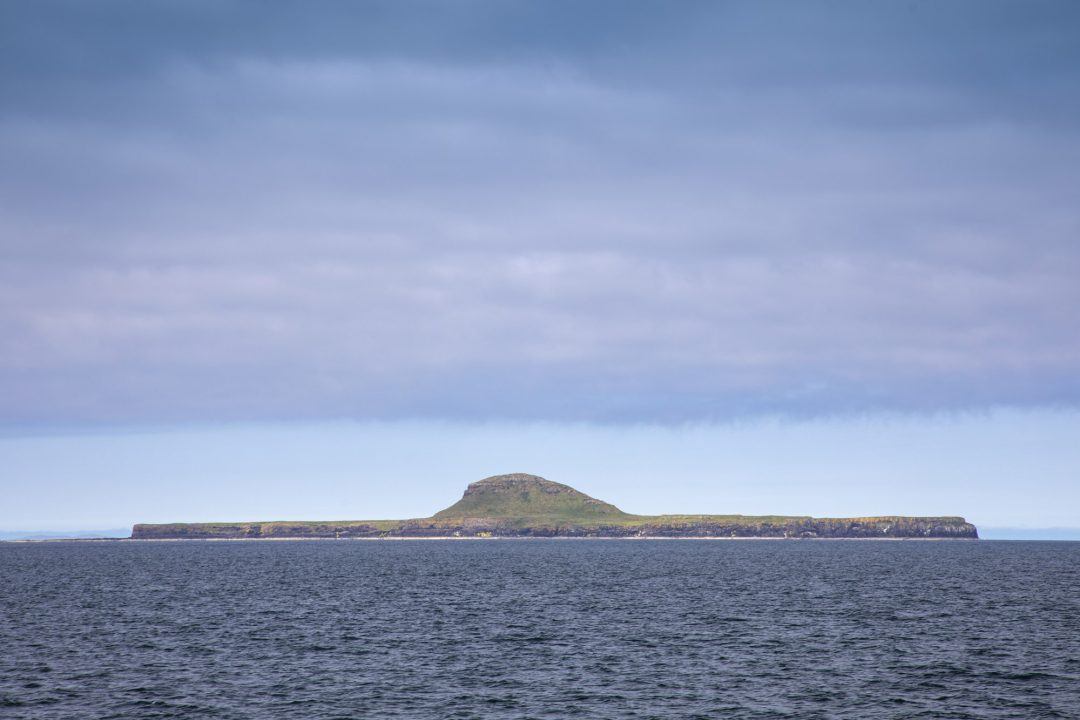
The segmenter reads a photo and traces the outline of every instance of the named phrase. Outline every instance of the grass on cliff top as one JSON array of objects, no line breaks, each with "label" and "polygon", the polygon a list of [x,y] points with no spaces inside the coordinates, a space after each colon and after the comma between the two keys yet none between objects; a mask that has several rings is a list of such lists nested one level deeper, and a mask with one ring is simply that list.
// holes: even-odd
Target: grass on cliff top
[{"label": "grass on cliff top", "polygon": [[804,521],[807,517],[719,515],[685,515],[643,516],[626,513],[615,506],[591,497],[571,487],[528,474],[513,474],[492,477],[472,484],[457,503],[435,514],[431,519],[440,524],[459,521],[466,518],[482,518],[498,520],[516,527],[563,525],[591,527],[604,525],[626,527],[661,524],[684,525],[706,522],[713,522],[739,525],[782,524]]}]

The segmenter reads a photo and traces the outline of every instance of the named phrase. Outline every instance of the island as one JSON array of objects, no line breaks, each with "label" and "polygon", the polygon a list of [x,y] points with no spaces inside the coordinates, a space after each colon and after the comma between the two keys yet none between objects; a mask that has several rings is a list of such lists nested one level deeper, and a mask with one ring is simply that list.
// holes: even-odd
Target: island
[{"label": "island", "polygon": [[844,518],[817,518],[802,516],[685,515],[634,515],[564,485],[530,474],[518,473],[490,477],[470,484],[458,502],[428,518],[396,520],[295,521],[135,524],[130,539],[155,540],[198,539],[295,539],[318,538],[354,539],[403,538],[777,538],[800,539],[827,538],[873,539],[978,539],[977,528],[960,517],[913,517],[891,516]]}]

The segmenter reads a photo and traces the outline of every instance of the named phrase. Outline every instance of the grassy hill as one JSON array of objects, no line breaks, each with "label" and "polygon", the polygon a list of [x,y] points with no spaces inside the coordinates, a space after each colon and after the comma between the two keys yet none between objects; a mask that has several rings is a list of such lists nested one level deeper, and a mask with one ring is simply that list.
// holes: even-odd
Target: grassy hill
[{"label": "grassy hill", "polygon": [[611,522],[635,517],[623,512],[613,505],[593,498],[566,485],[550,481],[534,475],[517,473],[490,477],[470,484],[461,499],[453,505],[435,514],[433,518],[441,520],[465,518],[540,518],[573,522]]}]

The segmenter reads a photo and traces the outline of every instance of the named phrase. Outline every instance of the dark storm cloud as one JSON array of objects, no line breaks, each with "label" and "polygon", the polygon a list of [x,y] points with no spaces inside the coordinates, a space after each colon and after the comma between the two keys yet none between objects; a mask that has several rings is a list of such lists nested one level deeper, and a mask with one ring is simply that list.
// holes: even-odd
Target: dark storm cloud
[{"label": "dark storm cloud", "polygon": [[0,8],[0,413],[7,424],[345,417],[523,418],[670,421],[756,415],[951,409],[1080,403],[1080,339],[1073,312],[1080,303],[1080,100],[1080,13],[1072,3],[315,3],[23,3]]}]

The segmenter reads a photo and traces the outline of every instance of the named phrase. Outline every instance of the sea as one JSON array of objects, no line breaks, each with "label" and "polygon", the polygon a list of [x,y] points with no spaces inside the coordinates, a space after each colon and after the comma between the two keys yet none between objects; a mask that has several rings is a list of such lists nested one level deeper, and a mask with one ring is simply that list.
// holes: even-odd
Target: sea
[{"label": "sea", "polygon": [[376,718],[1080,718],[1080,542],[557,540],[60,542],[0,543],[0,717],[24,720],[182,718],[342,720]]}]

